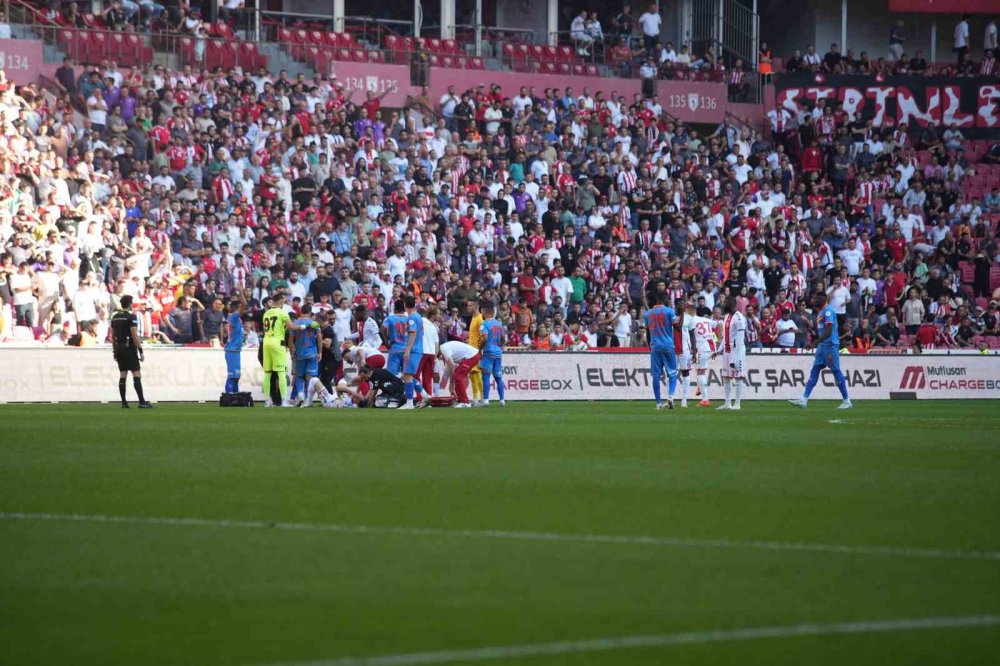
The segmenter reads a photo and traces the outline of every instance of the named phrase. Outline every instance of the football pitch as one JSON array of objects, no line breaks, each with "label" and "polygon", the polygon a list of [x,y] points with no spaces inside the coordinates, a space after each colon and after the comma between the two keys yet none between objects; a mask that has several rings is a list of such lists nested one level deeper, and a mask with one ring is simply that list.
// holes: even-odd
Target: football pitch
[{"label": "football pitch", "polygon": [[402,413],[379,410],[222,409],[208,404],[160,404],[155,411],[121,410],[115,405],[0,405],[0,664],[379,666],[422,664],[584,665],[741,664],[835,665],[994,664],[1000,643],[1000,402],[945,402],[861,402],[851,411],[834,411],[834,402],[813,402],[806,412],[784,404],[746,402],[738,414],[693,408],[660,413],[644,403],[525,403],[480,410],[434,409]]}]

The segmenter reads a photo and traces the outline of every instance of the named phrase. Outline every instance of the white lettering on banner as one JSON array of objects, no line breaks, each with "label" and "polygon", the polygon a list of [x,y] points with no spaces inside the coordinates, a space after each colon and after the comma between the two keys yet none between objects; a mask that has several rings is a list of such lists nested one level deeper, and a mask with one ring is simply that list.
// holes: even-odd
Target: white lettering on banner
[{"label": "white lettering on banner", "polygon": [[369,75],[367,76],[350,76],[346,77],[341,80],[344,85],[344,90],[349,93],[354,91],[365,92],[372,92],[379,94],[388,92],[393,93],[397,93],[399,88],[399,82],[395,79],[385,79],[375,75]]},{"label": "white lettering on banner", "polygon": [[26,71],[30,69],[30,63],[29,59],[26,55],[16,54],[8,54],[0,51],[0,66],[7,70],[11,70]]},{"label": "white lettering on banner", "polygon": [[[648,355],[640,353],[528,353],[510,352],[504,355],[504,373],[508,397],[513,400],[635,400],[652,398]],[[942,357],[845,355],[841,357],[841,366],[853,399],[889,399],[892,394],[910,394],[920,399],[973,398],[1000,398],[1000,356],[959,355]],[[813,358],[811,354],[750,354],[747,360],[747,381],[751,389],[743,394],[749,399],[780,400],[800,397],[811,372]],[[831,373],[825,370],[812,397],[818,399],[840,399]],[[710,387],[721,387],[721,358],[710,364],[708,377]]]},{"label": "white lettering on banner", "polygon": [[[563,400],[650,400],[652,395],[648,353],[507,352],[503,358],[503,371],[509,399],[528,401]],[[894,394],[922,399],[1000,398],[1000,356],[961,355],[923,356],[842,355],[841,365],[853,399],[888,399]],[[74,349],[70,348],[0,347],[0,402],[80,402],[117,400],[118,371],[109,348]],[[219,349],[149,348],[142,369],[146,393],[156,401],[216,401],[227,379],[224,353]],[[746,399],[779,400],[800,397],[811,372],[812,354],[750,354],[746,363],[749,388],[744,394]],[[254,349],[243,350],[241,388],[261,397],[262,372]],[[824,371],[812,398],[836,400],[840,396],[830,372]],[[716,396],[721,395],[721,358],[710,363],[708,378]]]},{"label": "white lettering on banner", "polygon": [[692,112],[696,111],[700,109],[707,110],[713,110],[717,108],[719,103],[717,97],[706,95],[700,95],[697,93],[690,93],[688,94],[670,94],[667,98],[669,108],[676,109],[687,109]]},{"label": "white lettering on banner", "polygon": [[[117,385],[119,373],[109,348],[5,348],[0,348],[0,402],[89,402],[118,400]],[[216,401],[223,390],[227,376],[224,352],[220,349],[153,348],[146,348],[142,372],[144,388],[148,396],[155,401]],[[257,349],[247,349],[242,352],[241,390],[253,391],[259,396],[263,374],[257,359]]]}]

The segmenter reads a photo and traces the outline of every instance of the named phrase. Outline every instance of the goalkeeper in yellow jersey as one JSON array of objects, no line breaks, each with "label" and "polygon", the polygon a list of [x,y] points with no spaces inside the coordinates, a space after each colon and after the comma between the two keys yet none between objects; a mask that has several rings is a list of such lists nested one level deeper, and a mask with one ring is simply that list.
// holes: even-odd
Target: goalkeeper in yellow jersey
[{"label": "goalkeeper in yellow jersey", "polygon": [[[286,373],[287,363],[287,356],[285,339],[287,330],[300,330],[319,326],[314,322],[310,325],[300,325],[292,321],[289,315],[283,308],[285,297],[284,293],[279,292],[271,296],[272,307],[263,313],[263,328],[264,334],[263,347],[264,386],[266,396],[271,385],[272,376],[276,373],[283,407],[293,407],[292,403],[287,400],[288,390]],[[271,406],[271,401],[269,395],[264,406]]]},{"label": "goalkeeper in yellow jersey", "polygon": [[[467,301],[468,312],[471,318],[469,329],[468,344],[476,349],[480,349],[483,336],[481,330],[484,318],[480,312],[478,302],[474,300]],[[472,407],[484,407],[483,394],[483,376],[478,363],[469,373],[469,378],[471,389]]]}]

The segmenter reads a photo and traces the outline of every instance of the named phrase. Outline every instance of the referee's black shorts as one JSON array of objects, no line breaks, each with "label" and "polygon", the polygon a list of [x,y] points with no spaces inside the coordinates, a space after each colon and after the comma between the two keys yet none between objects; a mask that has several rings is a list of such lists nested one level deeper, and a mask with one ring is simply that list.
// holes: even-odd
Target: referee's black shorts
[{"label": "referee's black shorts", "polygon": [[140,363],[138,353],[138,351],[134,349],[119,351],[117,358],[118,367],[120,372],[136,372],[140,371]]}]

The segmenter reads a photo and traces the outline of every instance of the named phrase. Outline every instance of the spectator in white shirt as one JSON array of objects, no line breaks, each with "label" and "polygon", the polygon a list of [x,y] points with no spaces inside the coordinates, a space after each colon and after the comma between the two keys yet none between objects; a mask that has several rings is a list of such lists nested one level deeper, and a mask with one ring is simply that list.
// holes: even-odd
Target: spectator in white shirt
[{"label": "spectator in white shirt", "polygon": [[969,50],[969,45],[968,41],[969,35],[969,14],[964,14],[954,30],[954,45],[953,49],[959,62],[961,62],[963,56],[968,54]]},{"label": "spectator in white shirt", "polygon": [[647,53],[653,53],[656,44],[659,40],[662,21],[656,3],[651,3],[646,12],[639,17],[639,24],[643,34],[644,48]]},{"label": "spectator in white shirt", "polygon": [[794,322],[791,318],[791,311],[783,308],[781,317],[776,324],[777,342],[780,347],[790,348],[794,346],[795,340],[795,335],[799,330]]}]

